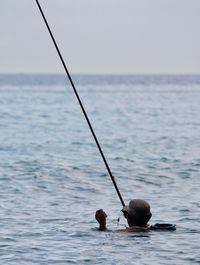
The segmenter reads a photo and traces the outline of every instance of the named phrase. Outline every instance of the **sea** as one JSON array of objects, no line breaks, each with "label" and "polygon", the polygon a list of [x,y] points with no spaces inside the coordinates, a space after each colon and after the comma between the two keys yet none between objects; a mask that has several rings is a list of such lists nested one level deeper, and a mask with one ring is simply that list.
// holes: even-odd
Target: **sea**
[{"label": "sea", "polygon": [[[127,226],[126,220],[121,211],[122,205],[70,84],[65,75],[45,75],[1,74],[0,79],[0,263],[6,265],[88,264],[121,265],[136,264],[140,265],[171,264],[181,265],[200,264],[200,252],[199,247],[200,239],[200,75],[73,75],[72,78],[95,133],[125,204],[128,204],[131,199],[141,198],[147,200],[151,206],[152,217],[149,224],[168,223],[176,225],[176,231],[155,231],[135,233],[125,233],[116,231]],[[95,217],[95,211],[102,208],[107,214],[107,231],[100,233]]]}]

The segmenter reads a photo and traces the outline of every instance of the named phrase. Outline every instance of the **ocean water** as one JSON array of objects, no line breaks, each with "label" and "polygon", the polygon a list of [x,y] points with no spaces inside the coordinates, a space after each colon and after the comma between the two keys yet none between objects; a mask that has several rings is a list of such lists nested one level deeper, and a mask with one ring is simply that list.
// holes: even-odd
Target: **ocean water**
[{"label": "ocean water", "polygon": [[[44,264],[128,264],[200,264],[199,238],[200,234],[200,86],[200,76],[73,76],[75,83],[123,198],[126,203],[132,198],[144,198],[151,204],[152,218],[149,223],[164,222],[176,224],[178,229],[174,232],[122,233],[115,231],[126,226],[126,222],[120,211],[122,206],[104,165],[69,83],[64,76],[50,75],[0,75],[0,227],[0,256],[1,264],[11,265]],[[107,212],[108,232],[99,232],[94,216],[95,210],[102,208]],[[120,216],[120,223],[116,222]]]}]

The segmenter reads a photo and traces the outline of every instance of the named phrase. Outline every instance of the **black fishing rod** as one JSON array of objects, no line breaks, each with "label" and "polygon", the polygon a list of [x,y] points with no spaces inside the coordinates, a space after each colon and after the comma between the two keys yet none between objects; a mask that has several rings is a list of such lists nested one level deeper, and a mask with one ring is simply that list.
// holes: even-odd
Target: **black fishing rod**
[{"label": "black fishing rod", "polygon": [[93,136],[95,141],[103,160],[110,177],[113,183],[120,200],[122,204],[122,206],[125,206],[125,204],[119,190],[113,175],[107,162],[105,157],[98,140],[96,136],[92,126],[85,110],[81,100],[76,89],[73,81],[70,75],[63,58],[57,44],[55,39],[50,28],[42,9],[38,0],[36,0],[37,5],[50,35],[55,47],[63,66],[67,76],[70,82],[77,99],[79,103],[85,118],[87,122],[91,132]]}]

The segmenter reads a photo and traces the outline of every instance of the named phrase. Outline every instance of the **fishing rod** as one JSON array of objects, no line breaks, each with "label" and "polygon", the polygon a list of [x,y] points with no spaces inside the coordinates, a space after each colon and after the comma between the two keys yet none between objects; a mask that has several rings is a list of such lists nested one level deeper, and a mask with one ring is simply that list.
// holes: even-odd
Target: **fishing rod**
[{"label": "fishing rod", "polygon": [[70,74],[65,63],[65,62],[59,49],[55,39],[50,28],[46,18],[40,4],[38,0],[35,0],[40,12],[43,19],[50,35],[55,47],[63,66],[66,74],[69,80],[75,94],[80,106],[88,125],[93,136],[96,144],[103,160],[107,170],[115,188],[121,202],[122,206],[125,206],[125,204],[119,190],[113,175],[108,164],[101,147],[94,131],[87,114],[82,103]]}]

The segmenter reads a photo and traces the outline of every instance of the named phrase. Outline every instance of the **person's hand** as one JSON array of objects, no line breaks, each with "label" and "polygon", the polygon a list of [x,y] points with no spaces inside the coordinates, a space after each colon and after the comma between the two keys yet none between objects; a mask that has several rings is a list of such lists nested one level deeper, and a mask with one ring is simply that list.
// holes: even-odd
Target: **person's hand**
[{"label": "person's hand", "polygon": [[96,211],[95,216],[96,220],[98,221],[100,225],[105,225],[106,221],[107,214],[102,210],[104,209],[100,209]]},{"label": "person's hand", "polygon": [[128,211],[127,213],[126,208],[125,210],[123,206],[123,209],[120,211],[122,211],[125,218],[127,219],[128,215]]}]

